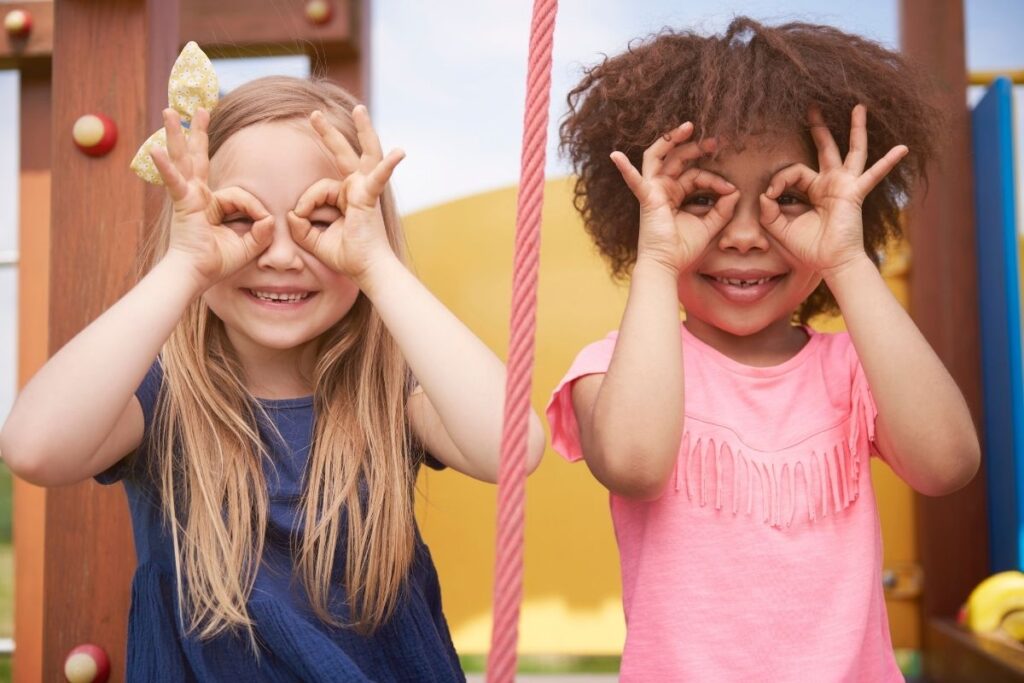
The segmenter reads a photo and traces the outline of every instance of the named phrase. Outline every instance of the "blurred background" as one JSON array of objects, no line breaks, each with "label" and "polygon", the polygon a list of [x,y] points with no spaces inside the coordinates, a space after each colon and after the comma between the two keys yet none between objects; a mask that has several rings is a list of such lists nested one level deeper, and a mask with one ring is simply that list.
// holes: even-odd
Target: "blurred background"
[{"label": "blurred background", "polygon": [[[392,181],[405,221],[415,267],[429,287],[500,354],[505,352],[530,3],[510,0],[454,0],[430,3],[373,0],[364,5],[363,93],[385,148],[401,147],[408,153]],[[566,109],[565,98],[585,67],[625,49],[629,41],[667,27],[719,32],[738,13],[771,23],[797,20],[830,24],[898,49],[900,38],[899,0],[775,0],[771,2],[724,0],[711,4],[658,0],[562,0],[556,25],[538,326],[537,365],[533,402],[538,411],[578,350],[618,325],[626,290],[610,281],[571,207],[570,169],[557,152],[557,126]],[[605,492],[582,465],[569,466],[551,451],[528,485],[525,592],[519,641],[525,669],[541,671],[615,671],[624,636],[617,556]],[[420,480],[417,516],[442,578],[447,618],[468,671],[480,668],[489,643],[493,562],[495,489],[449,472],[426,472]],[[19,295],[19,69],[0,69],[0,422],[8,412],[18,384]],[[882,515],[886,567],[893,585],[888,604],[894,643],[907,674],[919,673],[922,638],[914,494],[883,467],[873,471]],[[1024,3],[1017,0],[965,0],[966,68],[970,72],[1024,71]],[[10,474],[0,465],[0,639],[0,651],[15,649],[11,487]],[[257,51],[214,61],[223,91],[266,74],[306,75],[317,66],[306,56],[263,55]],[[893,288],[905,303],[907,248],[896,245],[885,269]],[[267,3],[287,22],[300,1]],[[973,104],[984,89],[978,85],[963,94]],[[822,320],[815,324],[831,330],[842,321]],[[25,3],[0,3],[0,14]],[[139,140],[118,143],[133,150]]]}]

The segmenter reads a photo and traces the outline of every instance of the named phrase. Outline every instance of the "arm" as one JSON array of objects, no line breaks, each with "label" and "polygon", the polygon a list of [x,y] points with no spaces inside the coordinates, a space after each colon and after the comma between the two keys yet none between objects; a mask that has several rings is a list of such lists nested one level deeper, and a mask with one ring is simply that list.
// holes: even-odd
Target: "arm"
[{"label": "arm", "polygon": [[[818,151],[818,172],[798,163],[777,173],[761,198],[762,222],[796,257],[816,268],[836,298],[845,319],[878,408],[876,436],[880,450],[898,475],[916,490],[927,495],[943,495],[963,487],[974,475],[980,464],[980,448],[968,408],[953,379],[890,292],[864,251],[862,208],[864,200],[909,150],[899,144],[866,170],[867,150],[866,108],[858,104],[851,114],[850,148],[844,161],[819,112],[810,113],[811,133]],[[791,215],[781,210],[777,200],[786,192],[792,207],[802,205],[804,210]]]},{"label": "arm", "polygon": [[879,448],[896,473],[918,492],[928,495],[943,495],[959,489],[972,479],[980,464],[980,446],[967,405],[952,377],[907,314],[893,296],[873,264],[865,257],[826,277],[826,281],[838,301],[879,410],[876,431]]},{"label": "arm", "polygon": [[134,393],[195,292],[195,287],[176,258],[162,260],[139,284],[56,353],[22,390],[0,434],[0,452],[13,473],[35,484],[49,486],[75,483],[103,471],[139,445],[143,434],[143,415]]},{"label": "arm", "polygon": [[684,383],[677,286],[678,274],[693,265],[730,217],[739,196],[734,186],[719,177],[694,167],[692,163],[715,148],[715,141],[687,142],[694,128],[687,122],[654,142],[644,153],[642,172],[638,172],[620,151],[611,156],[640,205],[638,252],[620,332],[607,374],[583,377],[574,384],[572,397],[584,458],[596,478],[611,491],[630,498],[651,499],[660,495],[670,477],[678,452],[683,429]]},{"label": "arm", "polygon": [[[483,481],[497,482],[502,430],[506,368],[493,352],[460,321],[395,257],[377,262],[359,283],[401,349],[414,375],[424,391],[410,397],[408,411],[411,426],[429,453],[449,467]],[[531,409],[526,469],[529,474],[538,466],[544,449],[544,432],[538,416]]]},{"label": "arm", "polygon": [[[412,430],[427,450],[442,463],[475,478],[492,482],[497,480],[504,404],[505,367],[495,355],[424,287],[400,261],[390,245],[379,202],[393,170],[405,155],[398,149],[384,155],[365,108],[357,105],[352,114],[362,152],[357,154],[347,139],[319,112],[312,113],[310,122],[334,157],[343,180],[321,179],[302,196],[288,218],[295,241],[329,267],[352,278],[369,299],[399,346],[423,391],[410,397],[407,411]],[[543,452],[544,434],[537,414],[530,414],[527,471],[535,470]],[[341,214],[326,230],[314,229],[308,218],[317,206],[334,205]]]},{"label": "arm", "polygon": [[[210,285],[247,264],[269,243],[273,220],[253,196],[237,187],[211,192],[207,185],[207,112],[199,110],[193,120],[192,132],[186,141],[176,111],[164,111],[169,148],[153,150],[154,161],[166,184],[174,206],[167,255],[128,293],[51,358],[22,391],[0,433],[0,452],[13,472],[31,482],[46,486],[76,483],[104,470],[140,445],[144,428],[142,411],[133,394],[189,303]],[[256,222],[243,236],[221,223],[228,214],[246,214]]]},{"label": "arm", "polygon": [[580,442],[587,465],[596,478],[609,490],[626,497],[645,499],[657,497],[670,477],[682,437],[684,396],[682,352],[675,272],[654,262],[638,262],[632,274],[629,294],[618,338],[607,373],[584,376],[575,382],[572,389],[573,406],[580,432]]}]

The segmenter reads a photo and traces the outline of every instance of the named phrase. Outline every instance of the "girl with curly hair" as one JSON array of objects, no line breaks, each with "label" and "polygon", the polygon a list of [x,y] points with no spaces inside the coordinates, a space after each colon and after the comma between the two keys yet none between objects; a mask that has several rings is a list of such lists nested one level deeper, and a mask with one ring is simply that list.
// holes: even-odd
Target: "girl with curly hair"
[{"label": "girl with curly hair", "polygon": [[[611,510],[620,553],[627,635],[621,666],[622,681],[902,681],[891,646],[881,579],[881,537],[868,460],[877,455],[914,489],[926,495],[945,495],[967,484],[979,467],[980,447],[964,398],[941,362],[886,286],[876,266],[885,243],[900,232],[899,214],[934,155],[941,117],[926,95],[926,80],[897,53],[831,27],[796,23],[770,27],[738,17],[721,36],[666,30],[587,70],[569,97],[569,113],[562,126],[562,144],[577,169],[576,200],[587,230],[617,276],[630,275],[629,297],[619,331],[583,349],[554,393],[548,409],[554,447],[570,461],[582,459],[611,494]],[[806,325],[812,315],[835,310],[843,314],[849,333],[822,334]]]}]

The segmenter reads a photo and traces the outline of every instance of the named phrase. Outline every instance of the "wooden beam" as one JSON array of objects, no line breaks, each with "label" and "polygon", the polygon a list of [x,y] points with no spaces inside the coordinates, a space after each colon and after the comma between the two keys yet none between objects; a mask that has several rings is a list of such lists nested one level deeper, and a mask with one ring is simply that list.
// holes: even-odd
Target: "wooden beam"
[{"label": "wooden beam", "polygon": [[31,33],[26,38],[13,38],[3,31],[0,40],[0,69],[20,68],[29,64],[41,62],[48,64],[53,44],[53,5],[51,0],[31,0],[15,2],[0,0],[0,22],[12,10],[25,10],[31,14],[33,25]]},{"label": "wooden beam", "polygon": [[[964,41],[964,16],[962,0],[901,0],[901,37],[903,50],[937,77],[941,92],[941,108],[952,117],[942,136],[949,144],[944,157],[931,169],[926,193],[920,192],[910,211],[909,235],[913,257],[910,278],[910,311],[922,332],[944,362],[963,393],[980,431],[982,407],[975,235],[972,185],[964,180],[971,166],[970,123],[965,101],[967,81]],[[972,588],[988,573],[988,531],[984,472],[957,494],[941,498],[916,497],[919,554],[925,576],[922,609],[925,634],[934,633],[926,624],[937,618],[952,618]],[[938,644],[926,639],[926,651]]]},{"label": "wooden beam", "polygon": [[[44,69],[22,68],[20,75],[19,111],[20,115],[18,324],[18,384],[22,387],[47,359],[49,281],[51,150],[51,102],[49,65]],[[13,659],[13,682],[32,683],[42,680],[42,652],[45,508],[47,491],[15,478],[13,485],[13,525],[15,585],[14,608],[14,637],[17,644]]]},{"label": "wooden beam", "polygon": [[[51,355],[120,296],[133,284],[137,245],[147,220],[145,184],[126,170],[138,143],[152,133],[152,119],[146,104],[159,100],[154,90],[166,92],[166,77],[175,56],[177,37],[168,34],[177,23],[178,5],[174,0],[61,0],[55,16],[55,51],[53,56],[52,201],[49,325],[49,351]],[[62,663],[70,647],[92,641],[109,652],[114,672],[123,671],[130,586],[135,557],[122,487],[104,487],[88,482],[48,492],[46,503],[45,540],[44,613],[41,680],[63,680]],[[101,112],[114,120],[119,129],[119,144],[105,158],[86,157],[73,146],[71,132],[75,119],[88,112]]]},{"label": "wooden beam", "polygon": [[309,52],[310,64],[310,73],[315,76],[327,78],[349,91],[369,107],[370,105],[370,37],[368,0],[351,0],[349,13],[351,32],[350,44],[353,49],[343,50],[322,50],[313,45]]},{"label": "wooden beam", "polygon": [[[307,54],[314,58],[353,57],[358,51],[358,20],[353,6],[358,4],[358,0],[332,0],[332,13],[329,21],[321,25],[312,24],[304,15],[304,3],[296,0],[284,4],[276,0],[180,0],[179,33],[182,42],[194,39],[212,58],[233,57],[255,57],[292,54]],[[36,25],[26,43],[21,45],[6,38],[0,41],[0,68],[15,68],[26,60],[49,57],[53,50],[53,36],[52,27],[53,5],[51,0],[30,0],[26,2],[11,2],[0,0],[0,11],[25,7],[32,12]],[[170,31],[161,31],[157,37],[169,35]]]}]

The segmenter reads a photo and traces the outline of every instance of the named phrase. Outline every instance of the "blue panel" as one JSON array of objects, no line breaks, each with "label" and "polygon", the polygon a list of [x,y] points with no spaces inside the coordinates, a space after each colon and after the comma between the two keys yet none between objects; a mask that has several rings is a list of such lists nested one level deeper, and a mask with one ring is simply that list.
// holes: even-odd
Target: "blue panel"
[{"label": "blue panel", "polygon": [[1010,569],[1024,569],[1024,523],[1024,475],[1024,378],[1022,374],[1020,294],[1016,216],[1012,105],[1012,85],[1006,78],[998,78],[975,108],[972,117],[977,233],[984,400],[985,456],[987,469],[992,572]]}]

